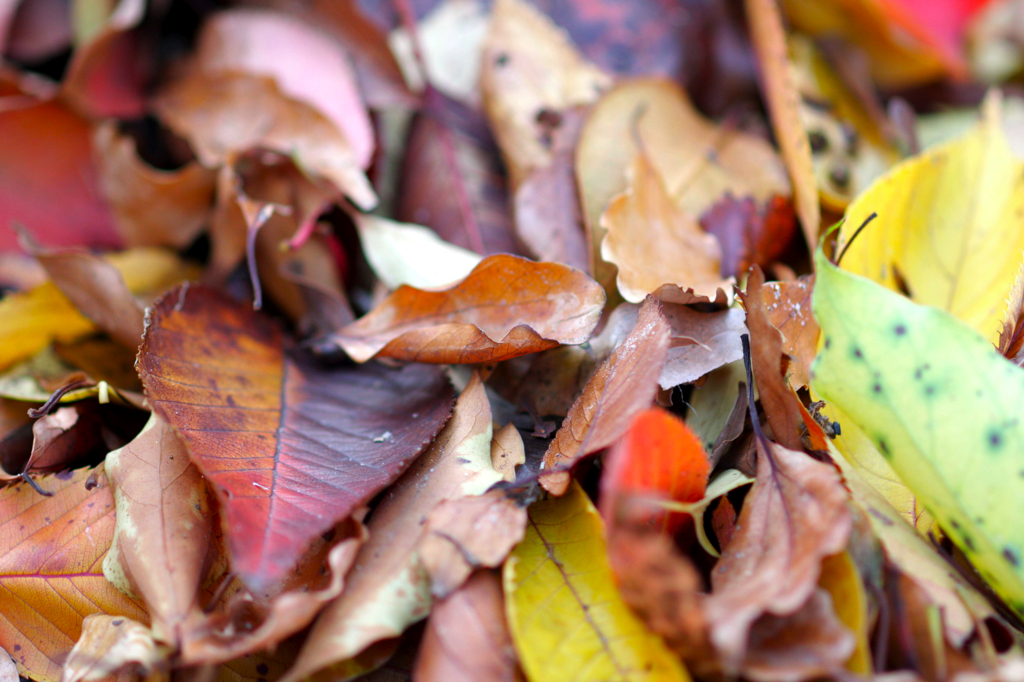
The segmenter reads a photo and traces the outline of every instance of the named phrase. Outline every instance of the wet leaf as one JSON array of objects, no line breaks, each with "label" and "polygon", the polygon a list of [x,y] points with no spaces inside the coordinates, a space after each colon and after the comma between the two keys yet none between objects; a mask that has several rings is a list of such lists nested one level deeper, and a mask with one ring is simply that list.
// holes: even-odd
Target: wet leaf
[{"label": "wet leaf", "polygon": [[651,633],[622,600],[609,567],[600,516],[578,484],[571,484],[562,497],[552,497],[532,505],[526,537],[513,552],[503,568],[508,622],[524,671],[532,682],[573,678],[580,680],[689,680],[686,671],[657,635]]},{"label": "wet leaf", "polygon": [[152,638],[173,648],[180,642],[180,627],[187,618],[197,616],[200,610],[199,590],[215,557],[212,541],[214,519],[205,482],[197,467],[191,462],[185,447],[168,423],[154,414],[135,440],[106,456],[105,468],[117,509],[117,523],[110,551],[104,561],[104,573],[112,583],[127,594],[137,595],[145,602],[152,621]]},{"label": "wet leaf", "polygon": [[662,370],[669,344],[669,328],[657,300],[649,297],[641,308],[636,325],[623,342],[597,370],[570,409],[558,432],[545,453],[542,467],[547,472],[540,478],[542,487],[559,496],[566,491],[571,480],[568,469],[583,457],[613,444],[627,429],[635,416],[650,406],[657,390],[657,379]]},{"label": "wet leaf", "polygon": [[437,370],[417,365],[392,370],[376,364],[327,370],[314,366],[307,357],[286,351],[282,332],[268,319],[208,290],[181,288],[166,295],[153,307],[137,365],[155,412],[168,421],[183,438],[193,460],[212,485],[221,504],[233,569],[257,593],[275,584],[291,569],[314,537],[328,529],[397,478],[400,473],[431,439],[448,416],[452,390]]},{"label": "wet leaf", "polygon": [[79,470],[70,475],[60,474],[39,479],[39,486],[55,494],[51,497],[42,497],[29,485],[22,483],[0,490],[0,587],[0,646],[12,654],[20,672],[35,679],[55,682],[60,679],[62,664],[81,634],[83,618],[91,614],[107,614],[146,622],[147,616],[141,605],[123,595],[103,577],[101,566],[112,539],[115,521],[114,502],[103,469]]},{"label": "wet leaf", "polygon": [[461,364],[493,362],[543,350],[562,344],[579,344],[586,341],[597,324],[605,299],[602,289],[585,275],[567,266],[555,263],[536,263],[514,256],[500,255],[486,258],[462,282],[444,291],[424,291],[403,285],[371,312],[331,337],[357,362],[364,362],[377,355],[408,361]]},{"label": "wet leaf", "polygon": [[513,682],[517,681],[517,659],[505,619],[504,604],[500,578],[497,573],[490,571],[478,571],[457,591],[435,605],[428,621],[414,670],[415,679],[430,682],[472,682],[478,680],[489,680],[495,682]]},{"label": "wet leaf", "polygon": [[763,303],[771,325],[777,329],[783,338],[782,351],[791,358],[789,379],[793,388],[798,389],[808,384],[810,365],[816,355],[820,330],[811,311],[811,293],[813,289],[814,275],[807,275],[790,282],[767,282],[762,290]]},{"label": "wet leaf", "polygon": [[424,527],[409,520],[423,518],[445,500],[457,500],[482,493],[503,477],[491,466],[490,449],[492,429],[490,408],[482,382],[475,376],[460,397],[450,420],[431,446],[387,492],[368,523],[370,539],[360,552],[343,595],[326,609],[315,623],[298,660],[285,679],[289,681],[302,680],[313,673],[356,656],[375,643],[399,636],[405,628],[426,616],[431,608],[431,584],[420,554]]},{"label": "wet leaf", "polygon": [[812,369],[814,390],[845,412],[868,436],[913,493],[1013,610],[1024,614],[1024,569],[1021,565],[1024,540],[1011,520],[1021,499],[1019,465],[1009,454],[1017,451],[1021,437],[1015,397],[1021,390],[1021,369],[1004,359],[978,332],[943,311],[919,305],[868,280],[834,267],[819,250],[816,256],[817,281],[813,303],[825,344]]},{"label": "wet leaf", "polygon": [[150,630],[144,625],[129,618],[95,614],[86,617],[83,623],[82,634],[65,662],[61,682],[85,682],[103,679],[122,671],[145,674],[164,663],[170,651],[156,642]]}]

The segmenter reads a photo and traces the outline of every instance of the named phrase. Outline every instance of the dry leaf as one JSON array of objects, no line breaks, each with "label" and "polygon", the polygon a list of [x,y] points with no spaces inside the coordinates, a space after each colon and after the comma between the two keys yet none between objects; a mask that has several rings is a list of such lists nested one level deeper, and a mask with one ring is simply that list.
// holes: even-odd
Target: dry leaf
[{"label": "dry leaf", "polygon": [[571,408],[561,427],[545,453],[542,468],[547,472],[539,479],[545,489],[557,495],[563,494],[568,488],[571,478],[568,469],[584,456],[609,446],[621,436],[638,413],[650,406],[654,399],[669,343],[670,330],[657,300],[649,297],[641,307],[636,325],[625,340],[597,370]]},{"label": "dry leaf", "polygon": [[135,440],[106,456],[105,468],[117,508],[117,523],[111,548],[104,562],[104,573],[113,584],[127,594],[140,596],[146,603],[152,622],[152,638],[173,648],[180,642],[180,626],[188,617],[199,615],[199,590],[213,561],[213,516],[205,481],[189,457],[185,447],[168,423],[154,414]]},{"label": "dry leaf", "polygon": [[492,465],[497,471],[501,472],[505,481],[510,483],[516,479],[516,467],[525,463],[526,459],[525,449],[522,437],[513,423],[509,424],[495,432],[491,447],[491,455]]},{"label": "dry leaf", "polygon": [[121,672],[145,675],[162,664],[166,665],[166,660],[171,651],[156,642],[149,628],[129,618],[98,614],[86,616],[83,623],[82,634],[69,655],[64,665],[61,682],[89,682],[103,679]]},{"label": "dry leaf", "polygon": [[416,680],[426,682],[476,682],[480,680],[491,682],[515,682],[519,681],[517,659],[505,618],[501,579],[495,571],[478,571],[457,591],[435,604],[427,624],[413,673]]},{"label": "dry leaf", "polygon": [[271,320],[206,289],[182,287],[166,295],[151,308],[148,327],[137,365],[154,411],[169,422],[182,437],[191,456],[219,498],[233,570],[255,593],[265,592],[287,575],[313,540],[394,481],[437,432],[448,416],[452,390],[438,370],[418,364],[392,370],[377,364],[324,370],[301,353],[286,352],[283,333]]},{"label": "dry leaf", "polygon": [[605,298],[603,290],[585,275],[567,266],[555,263],[535,263],[509,254],[487,257],[462,282],[445,291],[424,291],[403,285],[364,317],[331,336],[355,361],[364,362],[377,355],[408,361],[459,364],[494,362],[555,347],[560,344],[581,344],[587,340],[599,320]]},{"label": "dry leaf", "polygon": [[630,167],[630,181],[626,192],[613,199],[601,217],[601,226],[606,232],[600,247],[601,258],[618,267],[617,288],[627,301],[637,303],[666,283],[691,289],[697,294],[714,298],[719,290],[730,291],[732,282],[720,277],[721,248],[716,238],[702,230],[696,218],[674,203],[649,159],[642,153],[637,155]]},{"label": "dry leaf", "polygon": [[665,365],[659,379],[659,385],[665,390],[681,384],[694,382],[717,368],[743,358],[740,337],[747,329],[744,311],[735,308],[714,312],[696,312],[693,308],[671,303],[662,303],[663,315],[671,327],[672,346],[667,353]]},{"label": "dry leaf", "polygon": [[814,275],[806,275],[792,282],[770,282],[765,284],[762,290],[763,303],[771,325],[779,331],[783,340],[782,351],[792,359],[790,366],[791,372],[789,378],[791,384],[796,390],[808,385],[810,365],[816,354],[820,330],[811,310],[811,294],[814,283]]},{"label": "dry leaf", "polygon": [[722,249],[721,273],[723,277],[742,277],[753,263],[765,267],[784,253],[796,229],[796,220],[790,199],[775,195],[762,207],[750,196],[739,199],[728,193],[700,216],[700,225],[708,233],[716,237]]}]

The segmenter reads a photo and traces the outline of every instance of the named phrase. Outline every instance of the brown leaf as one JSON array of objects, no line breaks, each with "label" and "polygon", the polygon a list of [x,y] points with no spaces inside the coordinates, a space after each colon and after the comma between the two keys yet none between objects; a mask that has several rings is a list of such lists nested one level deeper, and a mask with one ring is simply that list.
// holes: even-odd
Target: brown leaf
[{"label": "brown leaf", "polygon": [[750,329],[753,372],[761,405],[764,410],[775,440],[788,449],[801,451],[800,433],[803,422],[798,399],[786,379],[787,358],[783,353],[783,340],[781,334],[772,324],[766,304],[764,290],[764,273],[755,265],[749,275],[746,293],[742,295],[742,301],[747,311],[747,325]]},{"label": "brown leaf", "polygon": [[723,550],[722,557],[711,574],[712,592],[705,604],[710,639],[718,653],[726,673],[738,671],[747,651],[751,626],[761,615],[790,616],[804,607],[816,588],[823,557],[837,553],[845,547],[852,525],[851,515],[846,505],[847,493],[834,466],[814,460],[801,452],[792,451],[759,436],[756,441],[758,457],[756,482],[746,498],[731,541]]},{"label": "brown leaf", "polygon": [[20,673],[42,680],[59,680],[62,664],[81,634],[83,618],[96,613],[127,617],[144,623],[148,619],[141,605],[122,594],[103,576],[101,565],[110,545],[115,523],[114,501],[101,468],[79,470],[69,475],[60,474],[39,479],[40,486],[53,493],[53,497],[42,497],[26,483],[17,484],[0,491],[0,622],[0,645],[15,658]]},{"label": "brown leaf", "polygon": [[492,10],[488,34],[484,41],[480,82],[486,111],[509,170],[513,187],[519,187],[531,171],[552,165],[552,128],[557,126],[565,112],[573,107],[593,103],[612,80],[607,75],[580,56],[564,32],[542,13],[523,0],[497,0]]},{"label": "brown leaf", "polygon": [[552,494],[562,495],[568,487],[571,478],[568,469],[584,456],[609,446],[625,432],[634,417],[653,402],[669,345],[670,330],[657,300],[649,297],[640,309],[637,323],[627,338],[597,370],[573,405],[544,456],[542,468],[548,472],[540,478],[541,485]]},{"label": "brown leaf", "polygon": [[38,419],[32,426],[33,444],[28,460],[16,471],[3,471],[0,478],[11,480],[23,472],[39,472],[52,473],[91,461],[95,463],[101,459],[108,449],[104,439],[104,426],[100,407],[94,400],[59,408],[53,412]]},{"label": "brown leaf", "polygon": [[181,626],[188,617],[199,615],[199,590],[216,555],[212,549],[213,515],[205,482],[197,467],[190,460],[185,447],[168,423],[154,414],[135,440],[107,456],[105,466],[117,509],[117,524],[110,552],[104,562],[104,572],[124,593],[138,595],[145,601],[152,620],[152,638],[173,647],[179,644]]},{"label": "brown leaf", "polygon": [[515,256],[499,255],[486,258],[462,282],[445,291],[424,291],[403,284],[369,314],[331,336],[356,362],[364,362],[377,355],[408,361],[454,364],[467,364],[499,361],[565,344],[580,344],[586,341],[598,322],[605,299],[603,290],[585,275],[567,266],[555,263],[535,263]]},{"label": "brown leaf", "polygon": [[510,551],[524,537],[527,519],[526,509],[503,490],[497,489],[482,495],[442,501],[428,515],[418,554],[431,580],[431,592],[436,599],[444,599],[466,581],[470,574],[477,568],[495,568],[501,565]]},{"label": "brown leaf", "polygon": [[792,386],[797,389],[807,385],[809,381],[810,365],[817,353],[817,347],[820,330],[811,310],[811,295],[814,284],[814,274],[804,276],[792,282],[769,282],[763,288],[763,301],[770,323],[779,331],[783,339],[782,352],[792,358],[790,380]]},{"label": "brown leaf", "polygon": [[721,249],[715,237],[704,232],[695,218],[674,203],[649,159],[642,153],[637,155],[630,167],[630,181],[626,192],[613,199],[601,217],[601,226],[607,231],[600,247],[601,257],[618,268],[617,284],[619,291],[626,300],[636,303],[666,283],[693,289],[695,294],[716,297],[718,290],[730,291],[732,282],[720,277]]},{"label": "brown leaf", "polygon": [[1004,319],[997,346],[999,352],[1019,366],[1024,362],[1024,265],[1020,271],[1008,296]]},{"label": "brown leaf", "polygon": [[659,379],[659,385],[664,389],[669,389],[677,385],[693,382],[717,368],[742,358],[741,335],[746,332],[745,315],[739,309],[729,309],[716,312],[698,312],[689,307],[670,303],[662,303],[662,312],[671,329],[672,346],[668,351],[665,364]]},{"label": "brown leaf", "polygon": [[789,59],[786,37],[777,0],[744,0],[750,31],[750,37],[759,62],[762,90],[771,118],[772,126],[793,185],[795,204],[807,244],[813,249],[817,244],[821,218],[816,179],[809,140],[800,115],[800,94],[797,88],[794,71]]},{"label": "brown leaf", "polygon": [[369,520],[370,539],[360,552],[343,595],[327,607],[315,623],[295,665],[282,682],[294,682],[326,667],[357,656],[373,643],[397,637],[409,625],[426,616],[431,606],[430,580],[418,554],[424,527],[416,520],[423,519],[441,502],[481,494],[502,478],[490,465],[491,413],[483,382],[475,375],[459,398],[450,420],[431,446],[387,492]]},{"label": "brown leaf", "polygon": [[86,617],[83,623],[82,634],[67,658],[60,682],[83,682],[101,680],[123,671],[130,674],[147,674],[166,660],[171,651],[156,642],[150,629],[140,623],[130,619],[102,614],[95,614]]},{"label": "brown leaf", "polygon": [[702,229],[716,237],[722,249],[721,273],[723,277],[741,277],[753,263],[765,267],[784,252],[796,230],[795,218],[791,202],[777,195],[772,197],[765,205],[759,206],[751,196],[737,198],[728,192],[699,218]]},{"label": "brown leaf", "polygon": [[111,207],[119,232],[128,246],[164,246],[181,249],[192,243],[207,222],[213,205],[216,174],[193,160],[178,170],[168,171],[154,168],[140,158],[133,138],[118,132],[115,125],[107,122],[98,128],[93,139],[98,161],[100,186]]},{"label": "brown leaf", "polygon": [[435,605],[427,624],[413,673],[415,680],[430,682],[474,682],[482,679],[491,682],[514,682],[519,679],[517,659],[506,622],[500,577],[494,571],[478,571],[457,591]]},{"label": "brown leaf", "polygon": [[516,479],[516,467],[526,462],[525,448],[522,438],[514,424],[510,422],[495,433],[491,445],[491,457],[492,465],[497,471],[501,472],[505,481],[510,483]]},{"label": "brown leaf", "polygon": [[447,418],[452,392],[440,371],[417,364],[393,370],[376,364],[327,370],[317,366],[304,355],[286,352],[282,331],[268,319],[204,288],[179,288],[153,305],[137,366],[154,410],[173,425],[219,498],[234,572],[255,592],[264,592],[285,576],[314,539],[395,480],[413,458],[424,448]]}]

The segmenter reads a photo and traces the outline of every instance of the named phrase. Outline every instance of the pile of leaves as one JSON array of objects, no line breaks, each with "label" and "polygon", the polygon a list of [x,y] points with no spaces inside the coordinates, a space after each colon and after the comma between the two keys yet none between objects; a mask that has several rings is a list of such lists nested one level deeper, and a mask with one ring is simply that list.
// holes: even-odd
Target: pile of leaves
[{"label": "pile of leaves", "polygon": [[421,681],[747,680],[761,682],[868,678],[960,682],[1024,680],[1024,99],[1024,3],[1019,0],[393,0],[272,0],[240,3],[126,0],[8,0],[0,3],[0,287],[0,680]]}]

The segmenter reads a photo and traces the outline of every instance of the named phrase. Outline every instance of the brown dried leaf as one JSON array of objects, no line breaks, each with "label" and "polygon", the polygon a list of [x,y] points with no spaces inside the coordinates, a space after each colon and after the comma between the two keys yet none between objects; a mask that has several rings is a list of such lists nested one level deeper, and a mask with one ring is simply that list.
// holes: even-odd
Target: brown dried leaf
[{"label": "brown dried leaf", "polygon": [[510,422],[495,433],[491,445],[491,456],[492,466],[503,475],[504,480],[508,482],[514,481],[516,476],[516,467],[526,462],[525,448],[522,438],[514,424]]},{"label": "brown dried leaf", "polygon": [[193,161],[179,169],[170,171],[154,168],[139,158],[134,140],[129,136],[119,133],[115,125],[109,122],[101,125],[96,131],[93,142],[97,153],[100,186],[111,207],[119,232],[128,246],[165,246],[181,250],[193,242],[208,220],[213,206],[216,173]]},{"label": "brown dried leaf", "polygon": [[457,591],[435,605],[427,624],[413,673],[415,679],[424,682],[475,682],[481,680],[492,682],[515,682],[519,679],[517,658],[506,623],[503,594],[499,576],[494,571],[478,571]]},{"label": "brown dried leaf", "polygon": [[783,351],[783,339],[778,330],[772,325],[766,305],[764,293],[764,275],[759,267],[754,266],[748,278],[747,291],[741,297],[747,312],[747,325],[750,329],[753,372],[761,405],[764,410],[774,438],[778,443],[791,450],[802,451],[800,437],[803,421],[800,411],[799,400],[786,379],[788,360]]},{"label": "brown dried leaf", "polygon": [[343,595],[327,607],[315,623],[297,662],[282,682],[296,682],[328,666],[355,657],[376,642],[396,637],[409,625],[426,616],[431,606],[430,580],[417,551],[424,533],[421,523],[409,520],[424,519],[440,502],[481,494],[503,477],[490,466],[490,447],[492,432],[491,412],[483,384],[475,374],[470,383],[459,398],[451,418],[431,446],[387,492],[368,523],[370,538],[359,554]]},{"label": "brown dried leaf", "polygon": [[556,155],[550,165],[532,171],[515,191],[513,207],[517,236],[538,260],[549,262],[562,262],[588,273],[590,267],[589,251],[583,226],[570,147],[570,149]]},{"label": "brown dried leaf", "polygon": [[601,217],[601,226],[606,232],[600,247],[601,258],[619,268],[616,283],[625,300],[636,303],[666,283],[692,289],[695,294],[716,297],[718,290],[729,291],[733,282],[720,277],[721,248],[716,238],[704,232],[694,216],[682,209],[672,200],[650,160],[642,153],[637,155],[630,167],[630,181],[626,192],[613,199]]},{"label": "brown dried leaf", "polygon": [[777,0],[744,0],[750,31],[750,37],[759,62],[762,90],[771,118],[772,126],[793,185],[795,205],[807,243],[812,251],[817,244],[821,218],[817,184],[808,136],[800,115],[800,94],[795,81],[795,74],[789,59],[786,37]]},{"label": "brown dried leaf", "polygon": [[625,340],[597,370],[573,405],[544,456],[542,468],[548,472],[540,478],[541,485],[552,494],[560,495],[565,492],[571,479],[568,469],[584,456],[609,446],[625,432],[634,417],[653,402],[657,388],[657,381],[663,367],[670,340],[670,329],[661,310],[661,304],[650,296],[641,307],[636,325]]},{"label": "brown dried leaf", "polygon": [[847,503],[848,495],[835,468],[758,436],[757,440],[757,480],[746,498],[733,537],[711,575],[713,591],[704,604],[710,639],[717,651],[726,674],[733,674],[739,670],[748,648],[751,627],[761,615],[790,616],[803,608],[815,590],[824,557],[842,551],[853,526]]},{"label": "brown dried leaf", "polygon": [[688,307],[670,303],[662,303],[662,312],[671,329],[672,346],[667,353],[665,365],[659,379],[660,386],[666,390],[680,384],[693,382],[717,368],[742,358],[741,335],[747,331],[744,312],[736,308],[713,312],[698,312]]},{"label": "brown dried leaf", "polygon": [[820,330],[811,310],[811,295],[814,284],[814,275],[810,274],[791,282],[771,282],[764,285],[763,292],[763,301],[770,322],[783,337],[782,351],[792,359],[789,378],[792,386],[796,389],[808,385],[810,366],[817,352],[817,346]]},{"label": "brown dried leaf", "polygon": [[699,217],[702,229],[716,237],[722,249],[721,273],[723,277],[741,277],[753,263],[765,267],[785,251],[797,226],[791,201],[776,194],[762,207],[750,196],[738,198],[728,193]]},{"label": "brown dried leaf", "polygon": [[470,574],[477,568],[495,568],[501,565],[510,551],[524,536],[527,519],[526,508],[499,488],[483,495],[441,501],[428,516],[419,550],[420,559],[430,578],[432,595],[438,599],[444,599],[466,581]]},{"label": "brown dried leaf", "polygon": [[178,645],[184,620],[199,614],[199,590],[214,559],[213,534],[213,515],[205,481],[180,440],[168,423],[153,414],[143,431],[130,443],[107,455],[105,467],[117,508],[117,523],[111,548],[104,562],[104,573],[122,592],[139,596],[145,601],[152,620],[152,638],[171,647]]},{"label": "brown dried leaf", "polygon": [[2,471],[0,479],[11,480],[23,472],[40,472],[51,473],[71,468],[92,459],[93,463],[99,461],[108,449],[104,439],[104,425],[99,406],[95,401],[88,401],[60,408],[36,420],[32,427],[33,442],[29,458],[18,471]]},{"label": "brown dried leaf", "polygon": [[556,263],[536,263],[515,256],[497,255],[485,259],[462,282],[445,291],[425,291],[406,286],[400,287],[366,316],[331,336],[355,361],[364,362],[377,355],[408,361],[459,364],[494,362],[555,347],[560,344],[580,344],[586,341],[598,322],[605,300],[604,291],[584,274],[570,267]]},{"label": "brown dried leaf", "polygon": [[155,642],[152,632],[144,625],[131,619],[101,614],[86,616],[83,622],[82,634],[69,655],[64,665],[61,682],[89,682],[103,679],[120,672],[145,675],[165,662],[172,650]]}]

